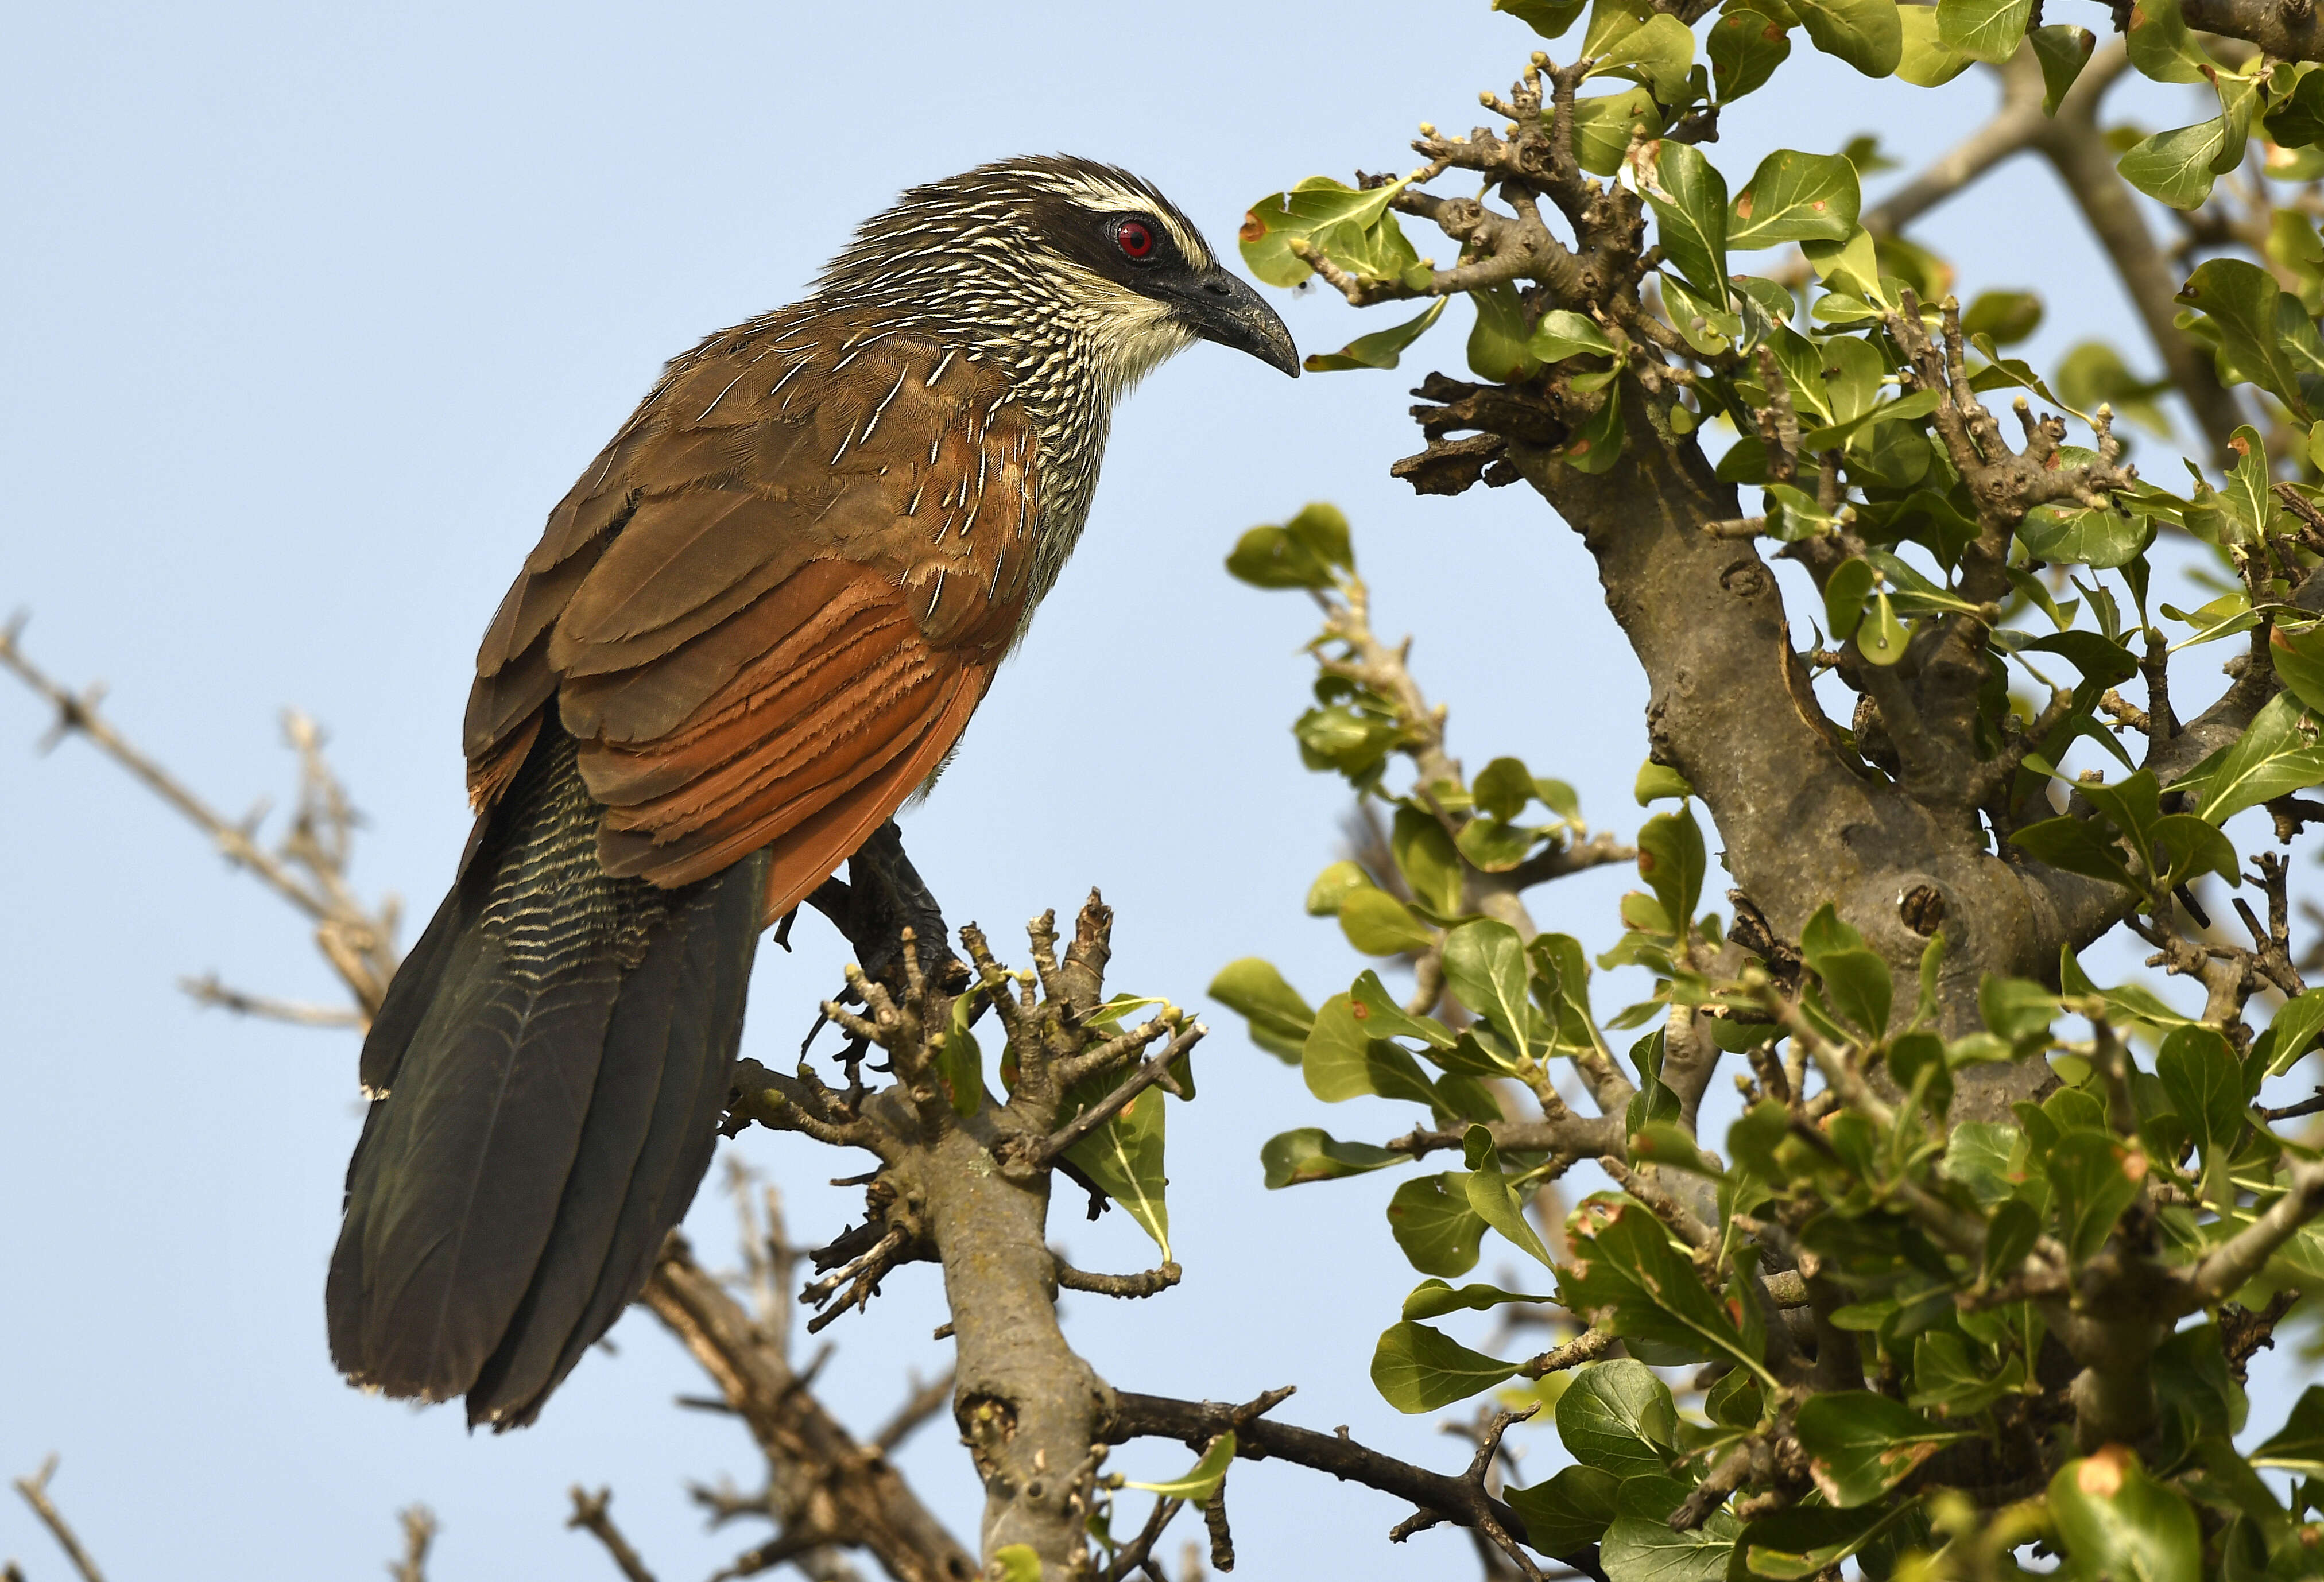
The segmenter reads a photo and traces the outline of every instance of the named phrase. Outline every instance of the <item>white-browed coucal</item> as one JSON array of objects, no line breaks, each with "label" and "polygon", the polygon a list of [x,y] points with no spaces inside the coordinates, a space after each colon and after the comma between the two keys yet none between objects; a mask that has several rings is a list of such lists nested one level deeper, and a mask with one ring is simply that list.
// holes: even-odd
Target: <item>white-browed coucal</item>
[{"label": "white-browed coucal", "polygon": [[333,1357],[352,1381],[398,1396],[466,1397],[470,1421],[521,1425],[634,1297],[706,1170],[728,1087],[758,934],[817,887],[939,768],[1074,546],[1088,515],[1114,402],[1148,371],[1202,337],[1240,349],[1296,375],[1296,351],[1279,318],[1217,261],[1194,225],[1151,186],[1123,170],[1070,157],[1005,161],[916,189],[864,225],[806,300],[712,336],[675,362],[555,510],[483,639],[465,732],[475,826],[455,885],[396,976],[361,1053],[361,1080],[374,1100],[354,1157],[326,1298]]}]

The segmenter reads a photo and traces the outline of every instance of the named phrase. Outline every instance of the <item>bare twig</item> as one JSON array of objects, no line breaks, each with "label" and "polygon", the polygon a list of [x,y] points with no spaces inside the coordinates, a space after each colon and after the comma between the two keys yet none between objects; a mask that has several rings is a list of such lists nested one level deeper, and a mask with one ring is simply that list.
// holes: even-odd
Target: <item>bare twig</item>
[{"label": "bare twig", "polygon": [[654,1576],[610,1517],[610,1490],[601,1489],[593,1495],[576,1484],[569,1491],[574,1509],[567,1523],[567,1529],[585,1529],[597,1538],[628,1582],[656,1582]]},{"label": "bare twig", "polygon": [[130,740],[98,712],[102,686],[74,693],[34,665],[20,647],[22,616],[0,628],[0,663],[57,710],[51,737],[78,732],[206,833],[221,852],[313,921],[318,945],[367,1018],[377,1010],[399,960],[393,943],[398,908],[391,897],[372,911],[356,902],[344,883],[346,835],[354,819],[343,792],[320,757],[320,735],[310,721],[294,712],[285,715],[285,732],[302,756],[302,793],[300,811],[280,853],[268,851],[255,839],[256,818],[236,823],[219,814]]},{"label": "bare twig", "polygon": [[51,1452],[33,1476],[14,1478],[14,1485],[64,1551],[84,1582],[103,1582],[102,1574],[48,1494],[48,1485],[59,1463],[59,1457]]},{"label": "bare twig", "polygon": [[398,1513],[406,1547],[402,1559],[389,1568],[395,1582],[426,1582],[426,1560],[439,1526],[433,1513],[425,1504],[413,1504]]}]

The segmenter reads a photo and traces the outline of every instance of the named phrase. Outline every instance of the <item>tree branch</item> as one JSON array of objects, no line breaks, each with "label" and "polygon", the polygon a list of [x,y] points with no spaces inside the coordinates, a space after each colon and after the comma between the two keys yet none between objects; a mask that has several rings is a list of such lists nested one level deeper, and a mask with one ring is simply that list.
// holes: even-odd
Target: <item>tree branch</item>
[{"label": "tree branch", "polygon": [[[1111,1444],[1142,1437],[1168,1438],[1198,1449],[1223,1431],[1235,1432],[1237,1457],[1261,1460],[1271,1457],[1315,1469],[1404,1499],[1442,1521],[1473,1529],[1489,1521],[1511,1534],[1526,1531],[1522,1519],[1504,1502],[1485,1493],[1480,1483],[1424,1469],[1363,1446],[1342,1434],[1325,1434],[1276,1422],[1240,1407],[1125,1393],[1117,1393],[1111,1412],[1102,1425],[1102,1436]],[[1594,1545],[1579,1554],[1557,1558],[1599,1582],[1606,1582]]]}]

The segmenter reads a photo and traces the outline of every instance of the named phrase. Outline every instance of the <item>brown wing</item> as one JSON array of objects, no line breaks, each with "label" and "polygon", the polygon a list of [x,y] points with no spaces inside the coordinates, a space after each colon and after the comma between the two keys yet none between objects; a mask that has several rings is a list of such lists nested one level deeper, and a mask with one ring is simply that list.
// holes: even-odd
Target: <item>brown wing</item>
[{"label": "brown wing", "polygon": [[827,876],[936,768],[957,739],[1019,628],[1031,573],[1037,458],[1032,423],[989,367],[916,340],[811,323],[715,338],[674,369],[558,510],[484,639],[466,724],[472,797],[486,808],[528,751],[543,707],[554,696],[591,791],[607,807],[599,849],[608,872],[676,887],[712,874],[761,847],[773,846],[770,913],[786,911]]}]

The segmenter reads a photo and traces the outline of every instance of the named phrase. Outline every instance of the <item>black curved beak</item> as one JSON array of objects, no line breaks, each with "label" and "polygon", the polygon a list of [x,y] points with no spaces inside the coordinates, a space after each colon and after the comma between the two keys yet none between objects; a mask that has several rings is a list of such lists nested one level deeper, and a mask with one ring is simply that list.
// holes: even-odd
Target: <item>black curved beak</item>
[{"label": "black curved beak", "polygon": [[1247,282],[1222,267],[1215,267],[1169,292],[1179,316],[1200,337],[1244,352],[1295,378],[1302,366],[1296,345],[1279,317]]}]

